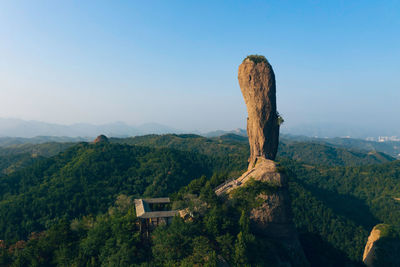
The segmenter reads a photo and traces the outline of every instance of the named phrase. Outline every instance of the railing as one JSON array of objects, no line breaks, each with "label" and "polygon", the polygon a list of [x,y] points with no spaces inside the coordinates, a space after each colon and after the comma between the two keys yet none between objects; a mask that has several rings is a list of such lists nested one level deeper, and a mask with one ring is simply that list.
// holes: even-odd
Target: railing
[{"label": "railing", "polygon": [[219,185],[215,188],[214,187],[214,191],[216,191],[220,189],[230,183],[236,179],[237,178],[231,178],[227,180],[223,183]]}]

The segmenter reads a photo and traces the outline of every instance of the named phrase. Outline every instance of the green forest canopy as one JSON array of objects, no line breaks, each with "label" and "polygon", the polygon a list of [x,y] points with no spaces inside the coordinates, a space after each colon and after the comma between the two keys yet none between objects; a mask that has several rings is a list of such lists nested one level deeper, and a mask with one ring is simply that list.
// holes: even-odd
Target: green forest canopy
[{"label": "green forest canopy", "polygon": [[[238,174],[247,167],[248,145],[245,140],[233,136],[209,139],[193,135],[166,135],[124,139],[111,139],[112,144],[96,144],[80,143],[53,157],[39,159],[0,178],[0,239],[6,240],[0,246],[0,264],[46,262],[51,266],[59,264],[80,264],[92,266],[105,265],[117,262],[134,263],[152,262],[163,265],[173,262],[177,264],[202,263],[208,254],[207,262],[215,262],[220,254],[229,262],[238,263],[242,258],[255,265],[254,257],[272,262],[280,260],[272,255],[259,255],[256,247],[269,249],[276,252],[276,248],[253,233],[240,230],[240,216],[244,206],[226,205],[218,200],[213,193],[213,188],[228,178]],[[400,203],[394,199],[400,196],[400,163],[383,154],[374,154],[303,142],[280,144],[280,162],[289,176],[294,219],[304,249],[309,260],[316,265],[330,265],[357,264],[361,259],[363,249],[370,230],[376,224],[381,222],[393,225],[395,229],[399,227],[400,217]],[[130,202],[133,196],[167,196],[177,201],[192,201],[197,198],[211,207],[200,214],[198,220],[191,224],[176,220],[171,227],[158,229],[154,234],[154,243],[150,250],[143,249],[143,240],[137,234],[133,207],[123,210],[119,201]],[[182,244],[188,244],[181,253],[160,257],[177,240],[173,238],[181,238]]]}]

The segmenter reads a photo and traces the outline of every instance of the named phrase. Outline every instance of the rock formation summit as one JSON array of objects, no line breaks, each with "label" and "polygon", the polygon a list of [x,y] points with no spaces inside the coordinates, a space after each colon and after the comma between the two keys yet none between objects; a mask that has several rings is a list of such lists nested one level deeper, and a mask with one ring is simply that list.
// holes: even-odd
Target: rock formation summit
[{"label": "rock formation summit", "polygon": [[100,135],[92,142],[95,143],[106,143],[108,142],[108,138],[104,135]]},{"label": "rock formation summit", "polygon": [[245,58],[239,67],[238,74],[239,83],[247,108],[248,115],[247,122],[247,130],[250,146],[249,170],[254,167],[258,157],[274,160],[276,156],[279,142],[279,117],[277,112],[275,75],[272,67],[264,56],[253,55]]}]

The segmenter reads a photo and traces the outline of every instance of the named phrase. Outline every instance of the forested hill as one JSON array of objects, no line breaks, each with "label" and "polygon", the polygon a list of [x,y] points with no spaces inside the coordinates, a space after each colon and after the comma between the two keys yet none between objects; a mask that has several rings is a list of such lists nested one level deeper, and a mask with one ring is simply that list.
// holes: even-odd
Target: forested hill
[{"label": "forested hill", "polygon": [[400,201],[396,200],[400,197],[400,160],[384,164],[364,166],[342,167],[316,166],[303,164],[290,160],[282,160],[281,164],[285,166],[290,178],[290,190],[292,198],[292,205],[296,226],[300,234],[301,240],[305,247],[310,246],[310,251],[306,251],[314,255],[325,255],[320,258],[313,257],[317,262],[315,266],[323,266],[330,265],[323,260],[333,255],[339,258],[341,253],[354,260],[361,258],[368,236],[374,225],[381,223],[389,224],[400,230]]},{"label": "forested hill", "polygon": [[[157,148],[168,148],[202,154],[212,156],[215,161],[219,161],[218,165],[223,165],[228,169],[232,168],[237,169],[246,169],[246,163],[249,153],[247,138],[232,134],[228,134],[220,137],[208,138],[196,135],[150,135],[127,138],[111,138],[109,142],[116,143],[143,146]],[[283,139],[280,144],[278,157],[286,157],[310,164],[337,166],[362,165],[384,163],[395,159],[383,153],[374,151],[355,150],[355,149],[350,150],[325,144],[310,142],[294,142],[288,139]],[[14,144],[4,147],[0,147],[0,175],[9,174],[23,167],[28,166],[42,157],[51,157],[77,144],[75,143],[63,143],[49,142],[51,143],[32,144],[28,143],[20,144]]]},{"label": "forested hill", "polygon": [[290,171],[293,177],[293,181],[299,182],[303,187],[312,192],[330,206],[335,207],[335,211],[343,215],[368,228],[379,222],[390,224],[400,228],[400,186],[400,160],[384,164],[363,166],[346,167],[309,166],[289,160],[282,162]]},{"label": "forested hill", "polygon": [[282,134],[280,140],[286,143],[297,142],[314,143],[326,145],[341,148],[360,151],[379,151],[396,158],[400,158],[400,141],[384,141],[386,142],[371,141],[363,139],[358,139],[343,137],[327,138],[323,138],[304,136],[295,135],[287,134]]},{"label": "forested hill", "polygon": [[[280,142],[278,153],[278,157],[290,158],[299,161],[310,164],[337,166],[342,166],[363,165],[385,163],[395,160],[394,158],[381,152],[358,150],[353,150],[332,146],[325,144],[309,142],[295,142],[285,139]],[[111,142],[154,147],[165,147],[194,152],[209,155],[228,155],[244,157],[245,155],[249,155],[249,150],[247,138],[232,134],[229,134],[218,137],[208,138],[196,135],[149,135],[137,137],[118,139],[120,138],[112,138]]]},{"label": "forested hill", "polygon": [[76,142],[47,142],[49,143],[33,144],[28,143],[24,144],[15,144],[8,146],[0,147],[0,156],[6,156],[20,154],[25,154],[30,155],[34,157],[38,156],[49,157],[56,155],[61,152],[77,144]]},{"label": "forested hill", "polygon": [[281,142],[279,148],[278,157],[285,158],[290,158],[302,162],[314,165],[339,166],[351,166],[375,164],[386,163],[396,160],[394,158],[381,152],[374,151],[366,152],[367,151],[351,150],[342,148],[334,147],[327,145],[315,143],[302,142],[288,143]]},{"label": "forested hill", "polygon": [[76,145],[78,143],[67,143],[49,142],[51,143],[33,144],[26,143],[24,144],[13,144],[4,147],[0,147],[0,177],[5,174],[10,174],[15,171],[24,167],[26,167],[41,159],[54,156],[63,151],[71,147]]},{"label": "forested hill", "polygon": [[92,144],[82,143],[54,157],[36,162],[31,166],[0,179],[0,239],[10,240],[23,239],[31,232],[42,230],[54,220],[58,218],[73,218],[88,214],[95,214],[106,211],[109,206],[118,194],[126,194],[132,196],[164,196],[176,191],[194,179],[204,175],[210,176],[218,168],[211,158],[188,152],[169,149],[163,149],[115,144]]},{"label": "forested hill", "polygon": [[[0,240],[5,240],[5,245],[0,242],[0,264],[7,266],[20,261],[23,267],[50,261],[49,266],[76,264],[75,260],[86,266],[99,266],[122,261],[134,264],[148,261],[161,265],[169,263],[199,263],[207,255],[223,255],[232,264],[238,263],[242,258],[233,255],[246,255],[250,257],[262,257],[254,240],[259,238],[248,233],[248,247],[241,247],[243,241],[238,237],[240,213],[246,202],[246,194],[233,206],[225,206],[215,199],[213,188],[226,179],[241,173],[247,166],[248,144],[246,139],[233,135],[209,139],[194,135],[152,135],[125,139],[111,139],[109,143],[79,143],[65,150],[61,153],[51,157],[38,157],[26,166],[17,166],[14,171],[0,178]],[[303,247],[310,262],[315,266],[355,266],[360,260],[371,227],[381,221],[399,227],[400,217],[400,163],[383,154],[351,151],[319,144],[290,142],[281,144],[279,163],[289,177],[294,218]],[[169,196],[186,201],[190,199],[201,205],[203,217],[192,224],[177,222],[170,228],[161,228],[155,235],[155,244],[145,251],[136,229],[136,219],[130,199],[139,196]],[[170,248],[181,252],[171,255]],[[4,154],[4,157],[27,154]],[[177,247],[176,240],[185,245]],[[238,250],[231,244],[239,244]],[[119,195],[118,203],[112,204]]]},{"label": "forested hill", "polygon": [[231,154],[237,156],[241,156],[248,155],[249,151],[248,143],[246,138],[239,136],[233,135],[211,138],[206,138],[198,135],[190,134],[174,135],[176,134],[170,134],[166,135],[148,135],[129,138],[111,138],[109,142],[116,143],[123,143],[133,145],[170,148],[198,153],[206,155],[220,156],[219,155],[225,156]]}]

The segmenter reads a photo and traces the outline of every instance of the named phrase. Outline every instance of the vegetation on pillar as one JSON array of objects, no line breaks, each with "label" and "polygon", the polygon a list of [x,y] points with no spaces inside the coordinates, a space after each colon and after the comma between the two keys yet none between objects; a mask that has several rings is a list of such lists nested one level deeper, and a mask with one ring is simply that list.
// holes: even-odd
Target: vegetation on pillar
[{"label": "vegetation on pillar", "polygon": [[265,62],[263,63],[268,63],[268,61],[265,56],[254,54],[255,55],[250,55],[246,57],[243,61],[243,62],[248,59],[257,64],[258,63]]}]

